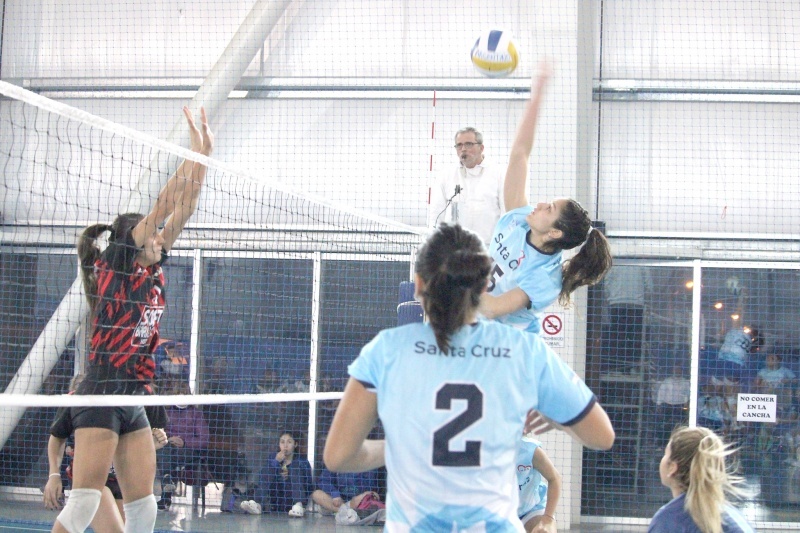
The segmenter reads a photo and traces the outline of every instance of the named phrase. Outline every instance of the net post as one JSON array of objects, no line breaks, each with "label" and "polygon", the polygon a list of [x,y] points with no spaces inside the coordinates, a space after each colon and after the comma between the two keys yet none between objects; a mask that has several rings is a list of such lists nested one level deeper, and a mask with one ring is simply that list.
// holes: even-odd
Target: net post
[{"label": "net post", "polygon": [[192,304],[190,346],[189,375],[189,384],[193,394],[197,393],[198,350],[199,344],[201,299],[202,295],[203,258],[202,250],[196,248],[193,255],[192,284]]},{"label": "net post", "polygon": [[[322,256],[321,252],[314,252],[313,257],[313,280],[312,285],[311,334],[310,364],[309,377],[309,393],[316,393],[319,373],[319,334],[322,275]],[[309,401],[309,412],[307,446],[307,456],[313,470],[315,462],[317,416],[317,400],[313,399]]]}]

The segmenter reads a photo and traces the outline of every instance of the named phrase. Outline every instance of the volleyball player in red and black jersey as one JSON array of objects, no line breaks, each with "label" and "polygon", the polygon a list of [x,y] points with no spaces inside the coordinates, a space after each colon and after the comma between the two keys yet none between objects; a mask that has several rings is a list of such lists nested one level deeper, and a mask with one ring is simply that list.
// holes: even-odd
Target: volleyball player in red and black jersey
[{"label": "volleyball player in red and black jersey", "polygon": [[[159,323],[165,307],[165,283],[162,265],[168,255],[158,241],[153,244],[161,247],[160,256],[155,264],[144,266],[137,259],[139,252],[134,241],[135,228],[112,246],[92,265],[97,286],[97,302],[93,319],[93,331],[90,346],[88,375],[78,390],[79,394],[133,394],[152,393],[150,385],[154,377],[155,363],[152,354],[159,341]],[[138,215],[121,215],[135,220],[143,218]]]},{"label": "volleyball player in red and black jersey", "polygon": [[[161,266],[173,244],[197,206],[206,171],[206,166],[185,160],[160,192],[155,205],[149,215],[125,214],[118,216],[111,225],[99,224],[88,227],[79,239],[78,248],[84,287],[92,312],[92,335],[85,379],[77,389],[76,394],[150,394],[155,369],[153,353],[158,341],[159,323],[165,307],[164,277]],[[66,505],[54,524],[52,532],[83,532],[89,525],[98,507],[109,469],[113,461],[123,498],[126,519],[125,531],[136,532],[153,531],[157,510],[153,489],[156,467],[156,457],[148,420],[143,407],[72,407],[70,413],[75,433],[75,454],[73,462],[73,487]],[[209,128],[205,111],[201,109],[201,129],[198,129],[188,108],[184,107],[193,151],[209,155],[213,148],[213,136]],[[105,232],[109,232],[107,248],[101,253],[94,241]]]}]

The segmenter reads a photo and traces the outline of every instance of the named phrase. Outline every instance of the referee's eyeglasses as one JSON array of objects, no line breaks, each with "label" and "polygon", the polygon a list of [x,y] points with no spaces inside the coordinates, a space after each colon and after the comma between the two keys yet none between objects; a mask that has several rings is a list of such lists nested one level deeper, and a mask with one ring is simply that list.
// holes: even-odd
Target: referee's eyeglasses
[{"label": "referee's eyeglasses", "polygon": [[462,143],[458,143],[453,146],[458,150],[460,150],[463,148],[470,149],[477,145],[481,144],[482,143],[472,142],[466,142]]}]

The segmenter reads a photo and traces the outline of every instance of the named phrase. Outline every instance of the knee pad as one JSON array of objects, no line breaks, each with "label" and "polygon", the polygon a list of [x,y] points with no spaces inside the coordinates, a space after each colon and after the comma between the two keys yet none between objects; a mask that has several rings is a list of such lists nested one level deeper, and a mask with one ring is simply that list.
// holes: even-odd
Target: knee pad
[{"label": "knee pad", "polygon": [[70,533],[83,533],[90,524],[99,506],[101,499],[101,492],[95,489],[85,488],[77,488],[71,490],[66,505],[57,517],[58,522]]},{"label": "knee pad", "polygon": [[125,515],[125,533],[152,533],[156,522],[157,514],[157,503],[154,495],[150,495],[131,502],[123,504]]}]

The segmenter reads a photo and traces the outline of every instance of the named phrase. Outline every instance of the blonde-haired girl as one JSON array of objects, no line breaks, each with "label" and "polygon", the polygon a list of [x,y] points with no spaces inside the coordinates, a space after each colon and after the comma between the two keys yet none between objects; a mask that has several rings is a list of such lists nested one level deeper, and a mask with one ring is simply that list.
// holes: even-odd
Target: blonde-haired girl
[{"label": "blonde-haired girl", "polygon": [[738,485],[741,481],[739,477],[732,475],[726,463],[726,458],[734,451],[709,429],[702,427],[681,427],[673,432],[660,464],[660,476],[662,484],[671,489],[673,498],[654,515],[647,533],[750,533],[755,531],[739,511],[729,503],[727,496],[740,496],[742,492]]}]

